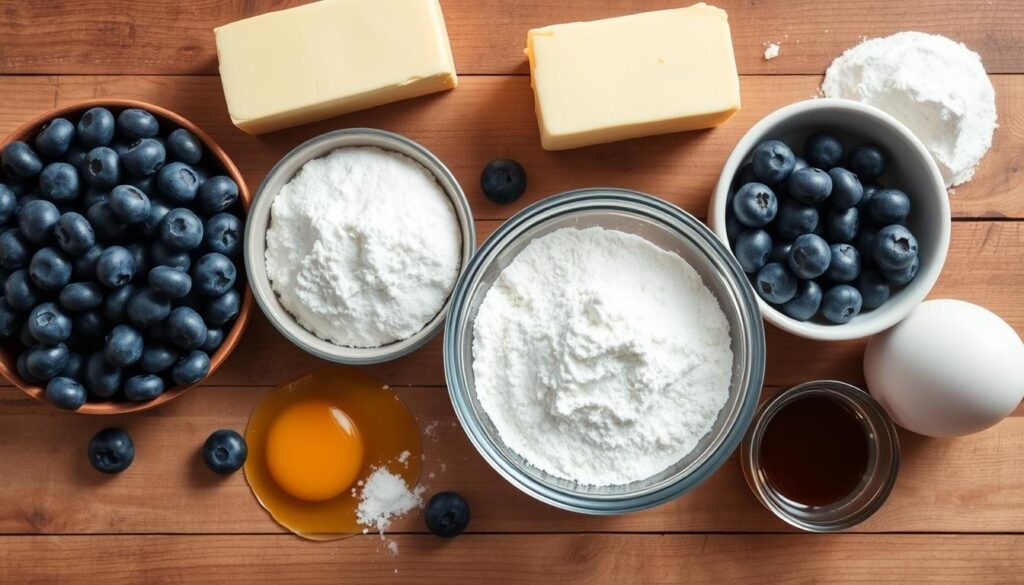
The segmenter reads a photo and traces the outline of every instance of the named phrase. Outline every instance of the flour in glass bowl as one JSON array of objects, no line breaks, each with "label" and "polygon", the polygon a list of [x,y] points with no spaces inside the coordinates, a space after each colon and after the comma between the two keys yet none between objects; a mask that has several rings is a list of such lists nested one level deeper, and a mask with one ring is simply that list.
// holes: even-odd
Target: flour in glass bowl
[{"label": "flour in glass bowl", "polygon": [[377,347],[408,338],[422,329],[442,309],[457,279],[461,262],[461,232],[452,203],[432,174],[419,163],[397,152],[371,147],[344,147],[306,163],[274,198],[266,241],[266,267],[269,280],[283,307],[305,328],[321,338],[344,347]]},{"label": "flour in glass bowl", "polygon": [[561,229],[531,241],[500,274],[482,301],[474,323],[473,368],[477,397],[505,444],[534,466],[554,476],[589,485],[622,485],[658,474],[685,457],[709,431],[728,398],[733,361],[728,320],[710,291],[687,261],[635,235],[596,227],[584,229]]}]

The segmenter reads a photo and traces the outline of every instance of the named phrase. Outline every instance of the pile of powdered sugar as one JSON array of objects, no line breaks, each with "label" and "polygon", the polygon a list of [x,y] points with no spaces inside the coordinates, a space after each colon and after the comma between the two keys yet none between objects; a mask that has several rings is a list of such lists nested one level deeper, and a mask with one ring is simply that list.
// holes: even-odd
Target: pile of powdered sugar
[{"label": "pile of powdered sugar", "polygon": [[694,269],[677,255],[663,250],[638,236],[595,227],[581,230],[564,228],[532,241],[500,274],[482,302],[474,324],[473,367],[477,396],[505,444],[538,468],[559,477],[589,485],[616,485],[644,479],[665,470],[691,451],[712,426],[728,397],[733,360],[727,318]]},{"label": "pile of powdered sugar", "polygon": [[828,69],[821,90],[826,97],[851,99],[880,108],[905,124],[926,146],[937,163],[948,187],[961,184],[973,178],[977,166],[990,147],[997,122],[994,87],[985,72],[980,56],[963,45],[941,36],[915,32],[902,32],[886,37],[869,40],[848,50],[835,60]]},{"label": "pile of powdered sugar", "polygon": [[266,272],[282,304],[304,328],[333,344],[356,347],[376,347],[410,337],[419,331],[442,309],[457,279],[461,260],[461,232],[451,201],[428,169],[400,153],[372,147],[348,147],[308,162],[274,197],[270,224],[266,236]]},{"label": "pile of powdered sugar", "polygon": [[369,528],[374,528],[382,535],[393,519],[421,506],[424,488],[420,486],[410,489],[402,477],[391,472],[386,467],[377,467],[362,484],[358,494],[359,501],[356,510],[357,522]]}]

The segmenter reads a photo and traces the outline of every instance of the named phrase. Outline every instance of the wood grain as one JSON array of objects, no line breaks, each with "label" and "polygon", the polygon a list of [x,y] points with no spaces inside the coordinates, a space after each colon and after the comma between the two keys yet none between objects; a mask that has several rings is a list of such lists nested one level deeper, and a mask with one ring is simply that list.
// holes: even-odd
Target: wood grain
[{"label": "wood grain", "polygon": [[[560,152],[545,152],[540,147],[528,77],[468,77],[456,90],[372,109],[318,123],[252,138],[230,125],[218,77],[190,77],[0,76],[0,136],[9,132],[28,119],[55,106],[87,98],[108,96],[147,100],[184,115],[212,135],[236,162],[254,191],[272,165],[297,144],[322,133],[343,127],[377,127],[402,133],[432,149],[452,170],[465,189],[477,219],[506,219],[512,212],[549,195],[575,188],[601,186],[625,187],[656,194],[703,218],[724,161],[742,135],[764,115],[787,104],[814,96],[820,79],[807,76],[752,76],[742,78],[743,109],[734,119],[718,129],[662,136]],[[955,218],[1024,218],[1024,200],[1019,191],[1024,174],[1024,75],[995,77],[1001,126],[996,134],[994,147],[983,161],[974,180],[958,188],[950,200]],[[488,160],[506,155],[522,162],[529,175],[529,190],[515,205],[497,206],[484,198],[478,187],[480,171]]]},{"label": "wood grain", "polygon": [[[282,531],[256,503],[240,473],[224,478],[210,473],[200,461],[198,450],[209,433],[218,428],[243,429],[252,408],[267,389],[252,387],[200,388],[160,409],[134,415],[98,418],[70,415],[26,398],[14,389],[0,389],[0,424],[7,438],[0,446],[0,477],[18,479],[0,483],[0,534],[141,533],[277,533]],[[731,531],[788,532],[793,530],[763,509],[748,490],[736,457],[690,494],[653,510],[618,517],[592,517],[556,510],[523,494],[492,470],[469,443],[452,412],[447,393],[441,388],[407,388],[399,391],[423,430],[424,466],[422,481],[428,494],[451,488],[465,495],[473,508],[472,532],[676,532]],[[954,440],[933,440],[902,432],[902,469],[894,491],[882,511],[855,530],[865,532],[1014,532],[1024,525],[1024,417],[1013,417],[985,433]],[[138,455],[130,470],[116,477],[103,476],[89,466],[84,450],[92,434],[108,425],[120,426],[133,435]],[[418,512],[397,521],[390,530],[401,532],[424,532]]]},{"label": "wood grain", "polygon": [[911,584],[950,583],[1018,583],[1024,560],[1020,553],[1024,540],[1021,536],[979,535],[965,536],[935,535],[870,537],[859,535],[655,535],[478,535],[447,541],[431,536],[395,536],[400,553],[390,557],[376,536],[363,536],[337,543],[308,543],[289,536],[87,536],[0,538],[0,582],[26,584],[65,582],[103,585],[119,583],[222,585],[249,583],[360,582],[495,584],[532,582],[601,585],[632,583],[800,584],[805,583],[854,584],[892,582]]},{"label": "wood grain", "polygon": [[[0,73],[63,74],[214,74],[218,70],[212,28],[249,16],[306,3],[302,0],[192,0],[186,3],[54,0],[34,2],[8,0],[0,5]],[[1024,40],[1024,6],[1019,2],[955,2],[951,0],[918,0],[912,3],[881,0],[792,0],[780,1],[716,0],[713,4],[728,10],[738,68],[744,74],[820,74],[836,56],[865,37],[881,36],[903,30],[917,30],[950,36],[980,53],[990,73],[1023,73],[1024,59],[1018,49]],[[689,0],[525,0],[517,3],[503,0],[441,0],[458,72],[465,74],[527,73],[523,50],[528,29],[544,25],[617,16],[643,11],[689,5]],[[769,62],[762,57],[767,42],[781,42],[782,56]]]}]

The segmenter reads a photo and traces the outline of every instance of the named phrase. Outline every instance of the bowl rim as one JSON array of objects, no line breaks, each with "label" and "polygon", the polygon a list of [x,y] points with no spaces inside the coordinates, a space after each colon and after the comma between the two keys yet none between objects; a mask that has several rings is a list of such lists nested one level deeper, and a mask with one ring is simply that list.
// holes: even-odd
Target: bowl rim
[{"label": "bowl rim", "polygon": [[910,129],[891,115],[876,107],[851,100],[835,98],[813,98],[786,105],[768,114],[749,129],[736,144],[724,164],[709,204],[708,218],[711,228],[723,242],[729,242],[725,227],[725,204],[735,176],[746,157],[769,127],[814,110],[832,110],[840,112],[851,112],[872,117],[889,127],[913,149],[928,169],[928,178],[932,188],[927,190],[926,196],[934,198],[939,207],[942,225],[936,225],[938,246],[928,263],[922,265],[912,293],[909,288],[903,290],[911,294],[906,302],[873,310],[872,318],[866,321],[835,325],[797,321],[783,314],[755,294],[756,299],[766,320],[783,331],[808,339],[828,341],[844,341],[864,338],[889,328],[901,321],[919,304],[927,298],[944,266],[951,237],[951,214],[948,194],[939,168],[923,143]]},{"label": "bowl rim", "polygon": [[[745,274],[727,248],[705,224],[681,208],[654,196],[630,189],[597,187],[572,190],[545,198],[519,211],[497,228],[480,247],[453,291],[453,303],[445,329],[443,349],[444,367],[449,396],[462,428],[477,451],[496,472],[521,491],[542,502],[569,511],[593,515],[615,515],[639,511],[663,504],[687,493],[720,468],[740,445],[754,416],[761,392],[766,364],[766,347],[763,324],[752,288],[744,284]],[[747,351],[749,366],[742,373],[744,395],[737,401],[735,420],[716,447],[709,451],[704,461],[692,471],[658,487],[634,494],[591,495],[555,488],[523,472],[518,465],[502,457],[483,430],[469,403],[470,389],[461,375],[456,359],[457,347],[463,334],[451,321],[468,301],[468,287],[477,274],[487,267],[484,262],[495,249],[514,240],[505,241],[511,232],[520,232],[555,217],[562,208],[582,205],[571,211],[603,209],[636,213],[649,218],[666,215],[694,230],[694,235],[713,248],[728,270],[727,279],[734,279],[742,320],[747,323],[743,338]],[[636,209],[626,209],[626,205],[646,206],[649,216]],[[462,325],[468,329],[471,322],[467,321]]]},{"label": "bowl rim", "polygon": [[[271,205],[278,192],[269,193],[270,182],[286,171],[284,166],[327,143],[330,150],[347,147],[373,146],[408,156],[431,173],[450,201],[457,219],[462,240],[460,266],[456,281],[464,274],[476,250],[476,227],[470,204],[461,185],[447,166],[431,151],[421,144],[401,134],[374,128],[354,127],[331,131],[312,137],[292,149],[275,163],[256,190],[252,209],[247,218],[245,229],[244,259],[255,301],[268,320],[279,333],[302,350],[321,359],[345,365],[367,365],[388,362],[404,356],[420,348],[436,336],[444,327],[454,294],[455,284],[440,310],[419,331],[407,338],[374,348],[361,348],[342,346],[323,340],[331,348],[323,350],[309,343],[318,336],[301,326],[284,307],[276,308],[280,304],[268,278],[254,278],[254,275],[265,275],[264,257],[255,258],[257,241],[261,252],[265,252],[266,232],[271,219]],[[266,221],[257,226],[257,219],[265,213]],[[416,159],[416,155],[423,158],[428,164]]]},{"label": "bowl rim", "polygon": [[[73,102],[38,114],[12,131],[0,143],[1,148],[12,142],[26,139],[38,131],[42,125],[58,117],[81,113],[93,107],[104,107],[112,109],[140,108],[189,131],[200,140],[207,152],[216,159],[227,175],[235,181],[239,188],[239,197],[244,215],[248,215],[252,197],[241,172],[227,153],[212,137],[190,120],[171,110],[146,101],[124,98],[93,98]],[[237,346],[250,321],[253,308],[253,296],[246,278],[246,283],[242,290],[242,306],[233,326],[216,352],[211,356],[209,372],[199,383],[186,386],[175,386],[167,389],[158,397],[146,402],[132,402],[127,400],[87,402],[77,410],[65,412],[92,415],[111,415],[145,411],[162,405],[176,398],[210,378],[227,359]],[[46,403],[45,388],[29,383],[21,378],[14,367],[0,359],[0,374],[31,397]]]}]

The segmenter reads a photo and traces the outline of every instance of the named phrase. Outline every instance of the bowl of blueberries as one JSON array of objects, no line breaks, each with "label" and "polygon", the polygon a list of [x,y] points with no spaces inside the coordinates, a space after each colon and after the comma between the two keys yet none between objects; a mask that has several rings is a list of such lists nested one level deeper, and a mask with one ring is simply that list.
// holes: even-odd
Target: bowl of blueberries
[{"label": "bowl of blueberries", "polygon": [[726,162],[710,204],[709,221],[716,234],[728,244],[756,292],[764,318],[785,331],[810,339],[845,340],[869,336],[895,325],[929,294],[944,264],[950,239],[951,219],[947,193],[939,169],[920,140],[895,118],[873,107],[846,100],[814,99],[791,104],[767,116],[748,131]]},{"label": "bowl of blueberries", "polygon": [[253,304],[241,260],[242,233],[251,197],[236,166],[212,139],[188,120],[166,109],[133,100],[102,99],[77,103],[48,112],[17,128],[0,147],[0,373],[28,394],[63,409],[90,414],[113,414],[148,409],[172,400],[216,370],[233,350],[249,319]]}]

